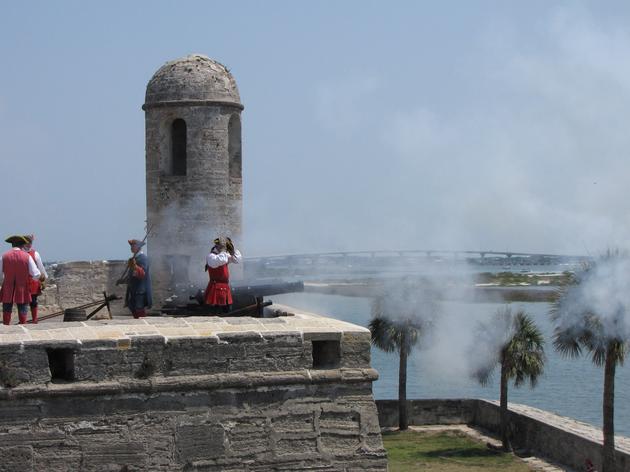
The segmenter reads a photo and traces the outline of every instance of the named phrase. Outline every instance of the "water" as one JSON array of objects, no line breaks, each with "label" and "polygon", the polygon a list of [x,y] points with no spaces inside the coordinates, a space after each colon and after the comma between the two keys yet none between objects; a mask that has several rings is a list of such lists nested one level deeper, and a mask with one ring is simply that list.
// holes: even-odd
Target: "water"
[{"label": "water", "polygon": [[[498,370],[488,386],[482,386],[468,375],[466,364],[466,351],[461,342],[477,321],[493,314],[504,305],[490,303],[472,304],[445,302],[443,306],[445,315],[443,332],[452,333],[452,340],[443,336],[439,346],[431,345],[422,349],[416,349],[409,358],[407,394],[409,399],[434,398],[481,398],[498,400],[499,395]],[[603,368],[595,367],[589,358],[565,359],[555,352],[551,343],[552,326],[548,315],[549,303],[512,303],[513,309],[523,308],[531,315],[546,337],[545,351],[547,356],[545,371],[536,388],[530,389],[529,384],[516,388],[510,384],[509,401],[528,405],[586,422],[601,428],[602,416]],[[370,322],[370,299],[316,294],[300,293],[273,296],[274,302],[299,307],[305,310],[329,316],[365,327]],[[380,378],[372,385],[375,399],[397,399],[398,359],[397,354],[389,354],[372,347],[372,366],[379,371]],[[627,365],[617,367],[615,395],[615,428],[617,434],[630,436],[630,370]]]}]

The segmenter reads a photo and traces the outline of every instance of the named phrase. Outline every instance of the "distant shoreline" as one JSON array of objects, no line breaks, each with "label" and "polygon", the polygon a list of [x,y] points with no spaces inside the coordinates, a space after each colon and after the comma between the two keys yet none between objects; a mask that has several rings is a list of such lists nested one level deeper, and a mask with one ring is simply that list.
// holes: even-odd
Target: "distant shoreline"
[{"label": "distant shoreline", "polygon": [[[475,274],[472,281],[446,277],[432,279],[425,277],[419,277],[415,278],[405,277],[399,279],[400,283],[417,283],[419,287],[424,287],[435,294],[436,298],[440,300],[471,302],[495,302],[499,303],[520,302],[552,302],[556,299],[561,288],[575,282],[573,272],[565,272],[535,273],[516,273],[508,272]],[[305,292],[355,297],[372,298],[377,297],[386,292],[391,284],[397,284],[397,280],[372,278],[363,279],[328,280],[305,282]]]}]

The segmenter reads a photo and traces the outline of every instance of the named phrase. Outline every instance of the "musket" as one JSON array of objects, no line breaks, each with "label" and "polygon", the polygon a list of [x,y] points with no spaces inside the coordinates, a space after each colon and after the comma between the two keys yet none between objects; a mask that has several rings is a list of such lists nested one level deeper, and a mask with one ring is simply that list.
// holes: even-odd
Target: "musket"
[{"label": "musket", "polygon": [[[130,269],[130,268],[128,263],[124,271],[121,275],[117,280],[116,282],[116,286],[125,283],[128,276],[128,273]],[[154,225],[153,223],[147,230],[145,235],[141,242],[143,244],[146,240],[152,229]],[[137,256],[137,252],[127,261],[135,260]]]}]

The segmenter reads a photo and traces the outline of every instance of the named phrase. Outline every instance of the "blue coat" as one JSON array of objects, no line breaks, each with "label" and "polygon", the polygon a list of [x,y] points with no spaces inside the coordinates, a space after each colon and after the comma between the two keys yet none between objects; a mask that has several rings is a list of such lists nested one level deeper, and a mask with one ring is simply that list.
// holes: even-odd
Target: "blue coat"
[{"label": "blue coat", "polygon": [[152,305],[152,291],[148,257],[144,254],[140,253],[135,256],[136,264],[144,269],[145,275],[143,278],[137,278],[130,274],[125,299],[126,304],[132,312],[146,307],[150,308]]}]

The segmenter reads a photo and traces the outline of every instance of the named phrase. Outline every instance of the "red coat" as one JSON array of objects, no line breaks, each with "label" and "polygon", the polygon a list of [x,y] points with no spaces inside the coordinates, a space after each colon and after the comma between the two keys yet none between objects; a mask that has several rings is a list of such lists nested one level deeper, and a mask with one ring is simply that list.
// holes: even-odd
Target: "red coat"
[{"label": "red coat", "polygon": [[29,273],[29,261],[31,256],[27,253],[21,250],[10,249],[2,257],[2,267],[4,275],[4,279],[0,291],[0,298],[3,303],[10,303],[23,304],[31,302],[30,281],[32,279]]},{"label": "red coat", "polygon": [[[39,280],[35,280],[30,277],[29,278],[29,286],[31,295],[40,295],[42,292],[41,287],[41,283]],[[28,253],[32,258],[34,262],[36,262],[35,257],[35,253],[36,253],[35,249],[31,249]]]},{"label": "red coat", "polygon": [[232,296],[229,284],[229,273],[228,264],[225,264],[216,268],[212,268],[208,267],[209,279],[210,279],[205,293],[205,303],[209,305],[216,305],[223,306],[232,304]]}]

